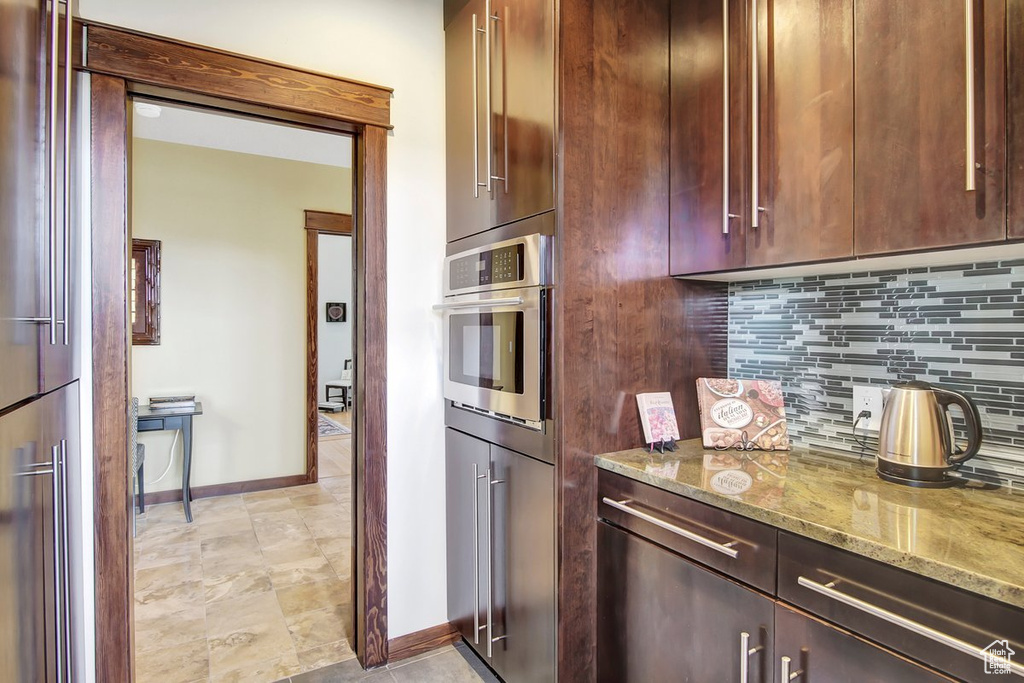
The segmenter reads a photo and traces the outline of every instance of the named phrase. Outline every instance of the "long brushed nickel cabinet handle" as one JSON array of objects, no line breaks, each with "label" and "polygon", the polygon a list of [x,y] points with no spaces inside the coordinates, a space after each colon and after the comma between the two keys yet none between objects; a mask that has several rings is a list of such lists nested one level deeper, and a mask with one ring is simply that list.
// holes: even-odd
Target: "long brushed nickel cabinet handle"
[{"label": "long brushed nickel cabinet handle", "polygon": [[486,1],[486,17],[484,22],[485,40],[485,80],[486,126],[486,147],[487,151],[486,174],[486,188],[488,193],[493,193],[493,129],[492,120],[493,116],[492,103],[492,20],[491,0]]},{"label": "long brushed nickel cabinet handle", "polygon": [[48,183],[49,281],[49,305],[50,345],[57,344],[57,254],[57,219],[58,201],[56,189],[57,175],[57,143],[60,87],[59,86],[59,23],[60,17],[58,0],[51,0],[50,7],[49,52],[49,94],[47,128],[48,155],[47,160]]},{"label": "long brushed nickel cabinet handle", "polygon": [[750,634],[747,632],[741,632],[740,637],[740,683],[748,683],[749,677],[749,658],[763,649],[763,646],[750,647]]},{"label": "long brushed nickel cabinet handle", "polygon": [[59,449],[60,461],[56,471],[60,479],[61,498],[60,503],[62,534],[60,538],[60,552],[63,582],[64,609],[62,626],[64,641],[64,665],[66,673],[66,680],[71,681],[73,677],[72,666],[72,650],[71,597],[70,540],[69,498],[67,472],[67,439],[61,439]]},{"label": "long brushed nickel cabinet handle", "polygon": [[603,497],[603,502],[607,505],[633,516],[648,522],[677,535],[728,556],[734,559],[738,557],[738,551],[732,547],[738,542],[732,541],[726,544],[719,543],[631,507],[632,500],[616,501],[607,497]]},{"label": "long brushed nickel cabinet handle", "polygon": [[63,520],[62,503],[63,497],[61,475],[61,447],[56,445],[51,448],[51,453],[53,465],[53,476],[51,480],[53,504],[53,518],[52,522],[54,570],[53,570],[55,618],[55,649],[56,680],[60,683],[65,681],[64,657],[66,652],[64,648],[64,623],[66,606],[64,602],[64,565],[61,557]]},{"label": "long brushed nickel cabinet handle", "polygon": [[474,644],[479,644],[479,632],[482,628],[480,624],[479,585],[479,512],[478,508],[479,488],[479,480],[485,475],[479,475],[478,463],[473,463],[473,506],[474,528],[473,542],[474,570]]},{"label": "long brushed nickel cabinet handle", "polygon": [[760,213],[763,209],[759,205],[759,71],[758,48],[758,0],[751,0],[751,15],[750,36],[751,58],[751,126],[752,136],[751,159],[751,226],[755,229],[759,227],[759,219]]},{"label": "long brushed nickel cabinet handle", "polygon": [[472,29],[473,33],[472,40],[472,89],[474,106],[473,111],[473,135],[474,175],[473,179],[474,185],[474,197],[479,199],[479,188],[487,184],[479,182],[479,116],[478,59],[478,33],[487,33],[477,25],[477,16],[474,12],[472,16]]},{"label": "long brushed nickel cabinet handle", "polygon": [[[799,585],[839,602],[934,641],[984,661],[988,655],[981,648],[929,627],[925,625],[844,593],[836,589],[834,581],[827,584],[822,584],[799,575],[797,581]],[[1019,676],[1024,676],[1024,666],[1007,660],[1005,664],[1008,669]]]},{"label": "long brushed nickel cabinet handle", "polygon": [[501,22],[502,60],[501,66],[502,74],[501,84],[503,115],[503,157],[504,167],[503,176],[495,176],[492,180],[502,181],[504,188],[504,193],[508,194],[509,177],[508,168],[508,115],[507,92],[507,37],[508,33],[507,8],[504,19],[496,13],[490,18],[497,23]]},{"label": "long brushed nickel cabinet handle", "polygon": [[974,0],[964,0],[965,24],[965,50],[966,88],[965,92],[966,120],[965,161],[966,171],[966,192],[976,191],[976,178],[975,115],[976,111],[975,100],[974,49],[975,45],[974,26]]},{"label": "long brushed nickel cabinet handle", "polygon": [[63,0],[66,9],[65,16],[65,33],[64,37],[65,57],[64,82],[64,102],[63,191],[64,248],[63,253],[63,292],[62,311],[63,345],[68,346],[70,342],[69,328],[71,323],[69,313],[71,266],[72,220],[71,163],[72,121],[72,81],[73,71],[72,64],[73,32],[72,6],[70,0]]}]

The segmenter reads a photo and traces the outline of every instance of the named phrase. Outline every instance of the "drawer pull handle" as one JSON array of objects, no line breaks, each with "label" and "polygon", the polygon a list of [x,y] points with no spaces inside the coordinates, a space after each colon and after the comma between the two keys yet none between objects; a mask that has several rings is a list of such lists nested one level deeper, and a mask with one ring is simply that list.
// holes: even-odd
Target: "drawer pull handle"
[{"label": "drawer pull handle", "polygon": [[750,634],[747,632],[741,632],[740,637],[740,683],[748,683],[749,679],[749,658],[754,655],[763,650],[763,646],[750,647]]},{"label": "drawer pull handle", "polygon": [[621,511],[653,524],[677,535],[728,556],[734,559],[738,557],[738,551],[732,547],[738,543],[734,541],[724,544],[719,543],[697,534],[684,529],[653,516],[630,507],[632,501],[628,499],[620,501],[616,501],[604,496],[602,502]]},{"label": "drawer pull handle", "polygon": [[[798,584],[813,591],[932,640],[982,660],[986,660],[986,653],[980,648],[922,624],[846,594],[834,588],[835,581],[824,585],[799,575]],[[1024,666],[1006,660],[1007,668],[1018,676],[1024,676]]]},{"label": "drawer pull handle", "polygon": [[802,675],[803,670],[798,670],[791,673],[791,658],[787,656],[781,656],[781,674],[780,678],[783,683],[794,680]]}]

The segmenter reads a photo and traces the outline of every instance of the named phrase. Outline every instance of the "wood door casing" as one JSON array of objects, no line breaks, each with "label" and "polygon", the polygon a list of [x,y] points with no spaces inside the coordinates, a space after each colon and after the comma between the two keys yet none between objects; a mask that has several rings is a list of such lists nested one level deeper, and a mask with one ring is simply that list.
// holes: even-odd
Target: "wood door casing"
[{"label": "wood door casing", "polygon": [[979,169],[975,174],[977,190],[966,192],[966,126],[965,19],[964,2],[957,0],[858,0],[854,8],[856,105],[855,110],[855,253],[866,255],[1000,241],[1006,238],[1005,0],[978,0],[974,3],[976,132],[975,145]]},{"label": "wood door casing", "polygon": [[755,106],[759,121],[759,205],[763,207],[758,228],[751,228],[747,242],[746,266],[763,266],[848,257],[853,255],[853,191],[854,185],[853,0],[758,0],[757,50],[758,54],[759,96]]},{"label": "wood door casing", "polygon": [[[723,57],[724,19],[721,2],[714,0],[673,0],[670,4],[670,140],[669,144],[670,210],[670,273],[674,275],[742,268],[746,262],[746,236],[750,221],[749,196],[750,121],[747,76],[749,47],[744,38],[749,14],[746,1],[730,0],[728,21],[730,110],[729,115],[729,185],[723,191],[723,113],[724,61]],[[729,222],[729,235],[723,232],[723,194],[728,194],[728,212],[737,216]]]}]

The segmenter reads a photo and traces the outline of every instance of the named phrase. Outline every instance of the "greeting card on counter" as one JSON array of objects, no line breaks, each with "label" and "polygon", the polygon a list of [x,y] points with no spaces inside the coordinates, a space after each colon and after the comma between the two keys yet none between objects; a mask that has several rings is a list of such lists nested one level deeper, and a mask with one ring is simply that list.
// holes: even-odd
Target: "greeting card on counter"
[{"label": "greeting card on counter", "polygon": [[679,439],[679,432],[671,396],[668,392],[637,394],[636,397],[646,444],[652,444],[666,442],[673,442]]},{"label": "greeting card on counter", "polygon": [[696,381],[704,448],[720,449],[733,448],[749,450],[786,450],[790,448],[782,387],[780,381],[700,378]]}]

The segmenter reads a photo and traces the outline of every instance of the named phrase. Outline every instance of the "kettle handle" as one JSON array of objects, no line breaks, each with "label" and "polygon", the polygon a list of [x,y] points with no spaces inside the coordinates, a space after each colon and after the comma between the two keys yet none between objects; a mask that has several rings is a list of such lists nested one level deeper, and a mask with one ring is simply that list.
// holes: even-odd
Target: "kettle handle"
[{"label": "kettle handle", "polygon": [[[950,404],[955,404],[962,409],[966,423],[967,435],[967,447],[964,453],[960,454],[950,453],[946,461],[951,465],[957,465],[977,455],[982,442],[981,423],[980,414],[976,405],[970,398],[959,392],[933,387],[938,402],[947,411]],[[950,433],[950,443],[955,449],[955,440],[954,435]]]}]

